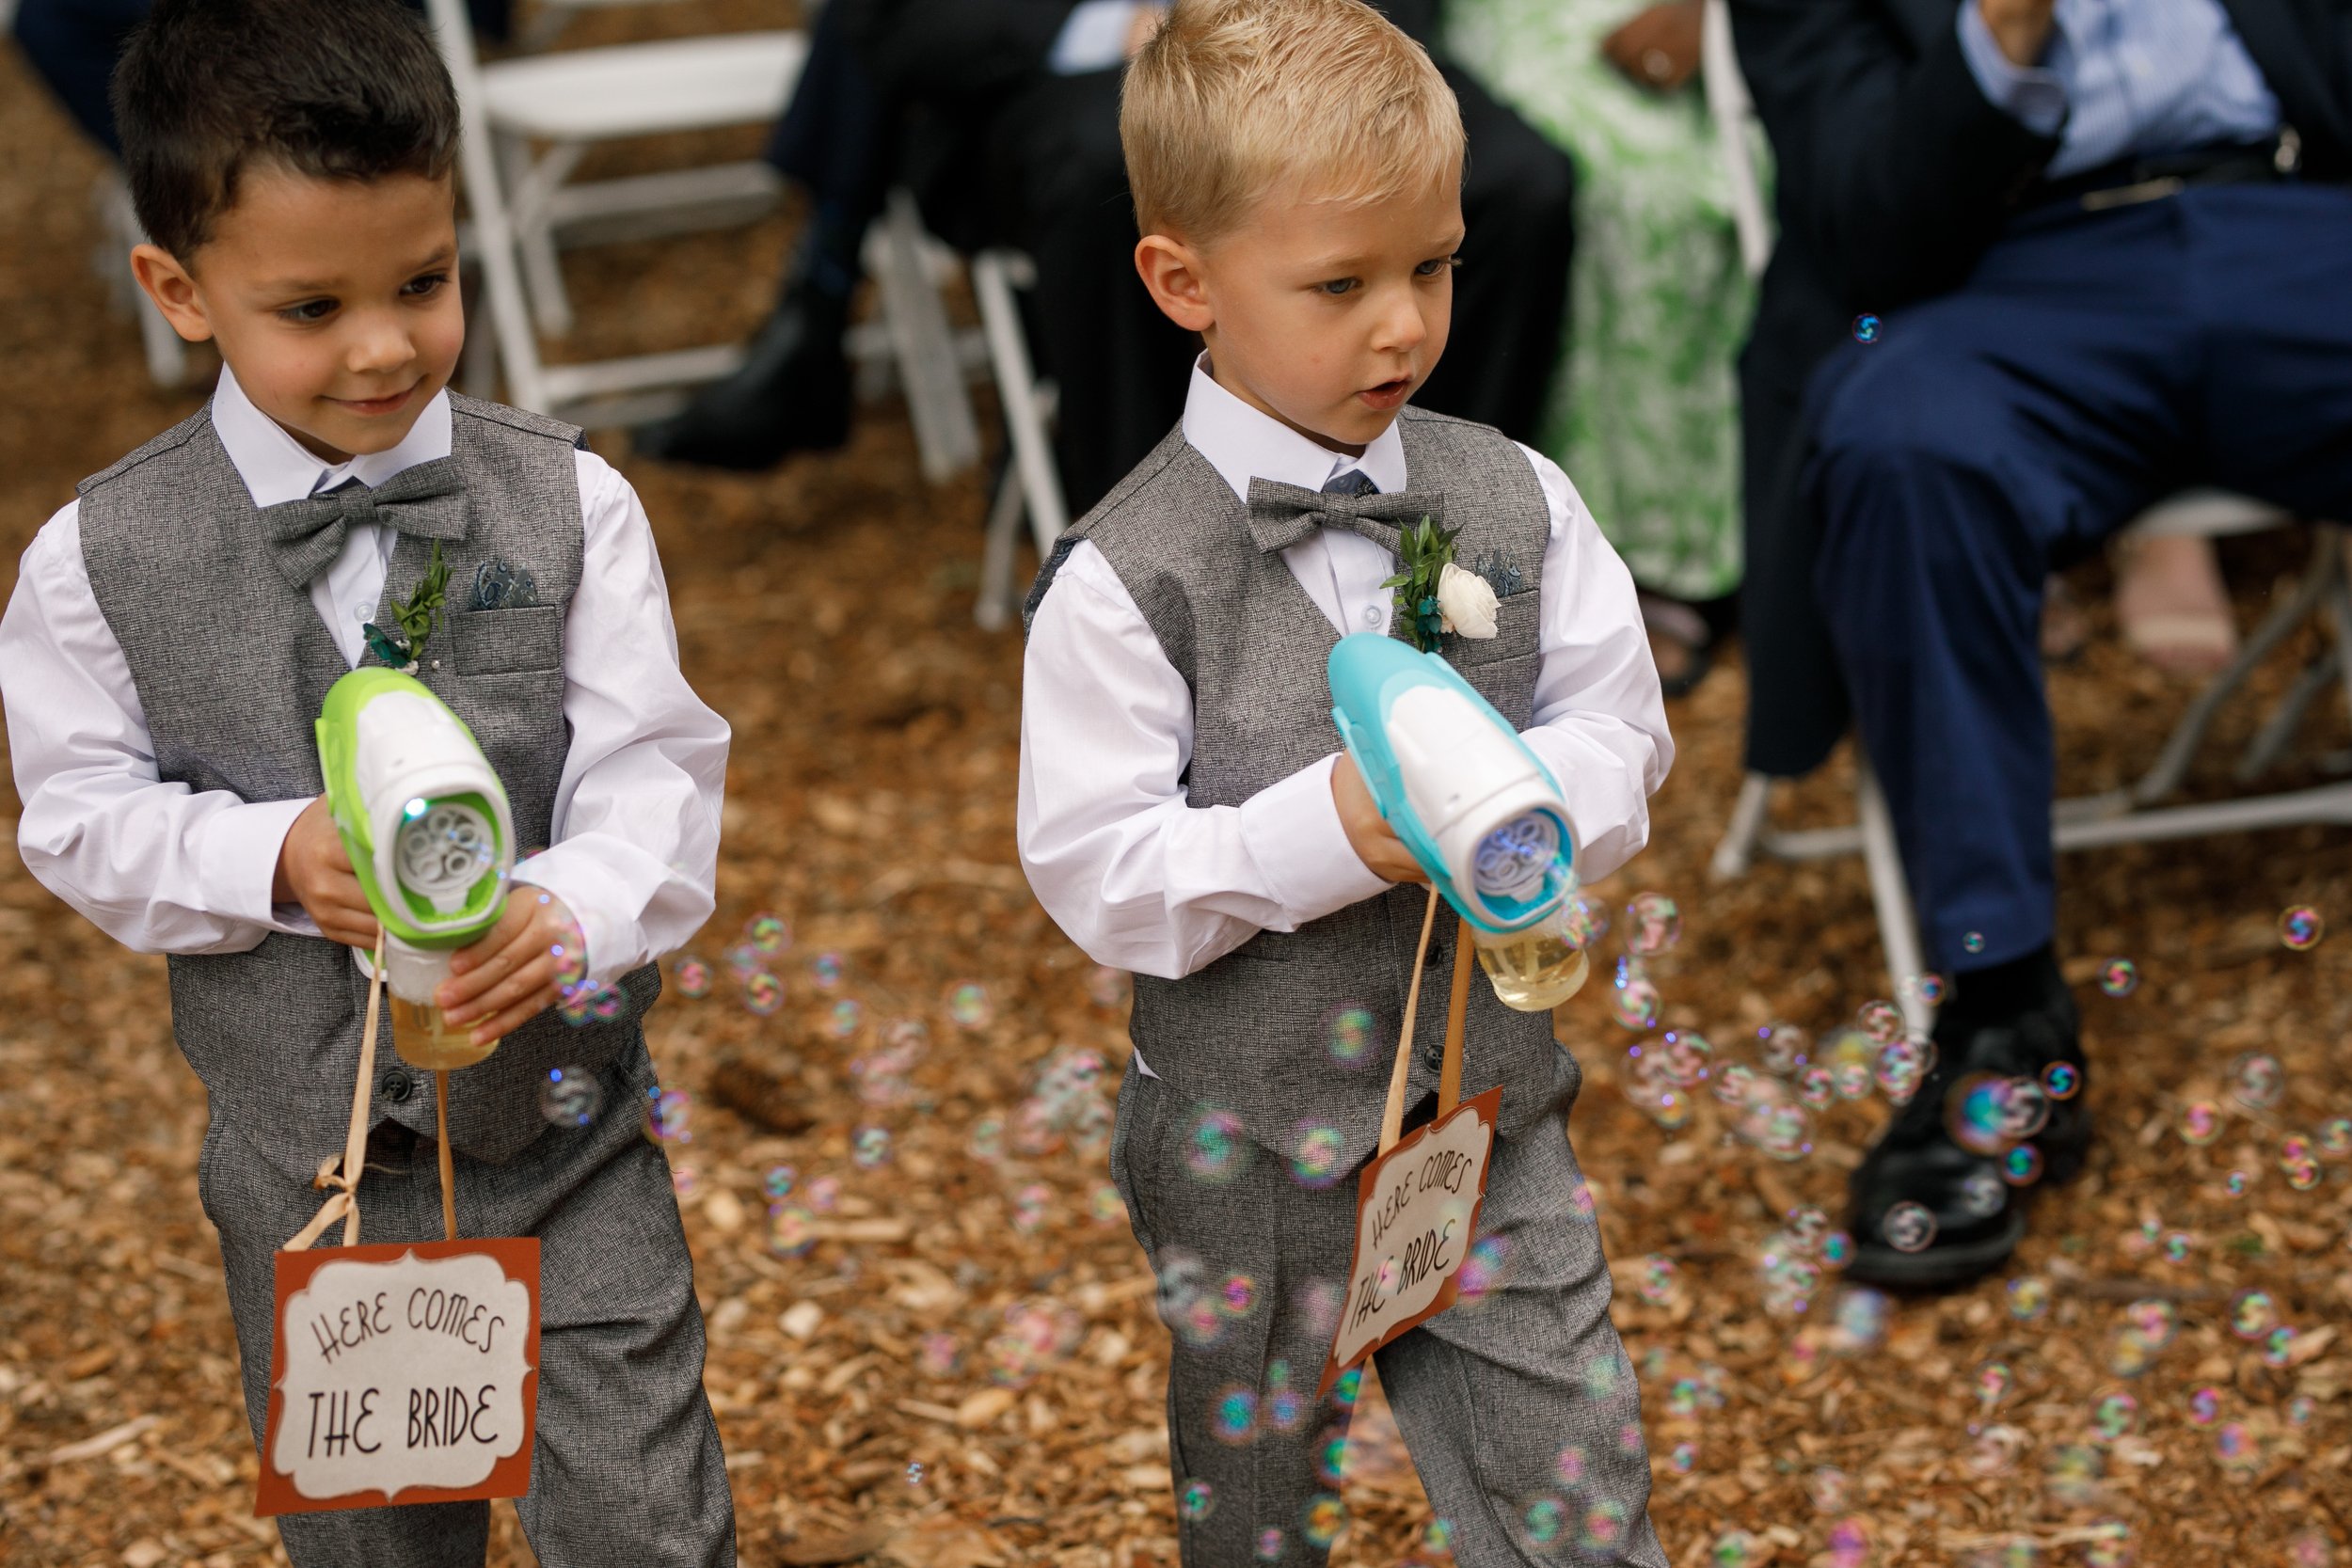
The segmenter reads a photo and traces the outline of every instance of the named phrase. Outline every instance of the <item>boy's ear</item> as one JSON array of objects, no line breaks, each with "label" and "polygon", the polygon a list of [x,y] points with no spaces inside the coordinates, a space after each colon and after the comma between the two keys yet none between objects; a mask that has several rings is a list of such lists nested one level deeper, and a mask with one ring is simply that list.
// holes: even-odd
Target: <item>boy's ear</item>
[{"label": "boy's ear", "polygon": [[1139,240],[1134,256],[1139,276],[1159,309],[1177,325],[1192,332],[1203,332],[1215,325],[1215,311],[1206,296],[1197,253],[1189,245],[1163,234],[1150,234]]},{"label": "boy's ear", "polygon": [[192,277],[182,261],[161,247],[149,242],[135,245],[130,257],[132,269],[139,285],[181,338],[191,342],[208,341],[215,335],[194,284]]}]

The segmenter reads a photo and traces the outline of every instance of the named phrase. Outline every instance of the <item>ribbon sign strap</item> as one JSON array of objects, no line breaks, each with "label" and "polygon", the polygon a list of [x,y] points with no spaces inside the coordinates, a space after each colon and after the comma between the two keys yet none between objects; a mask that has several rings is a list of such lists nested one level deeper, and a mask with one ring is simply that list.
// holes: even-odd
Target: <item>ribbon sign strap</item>
[{"label": "ribbon sign strap", "polygon": [[1465,1103],[1459,1098],[1470,971],[1475,963],[1471,929],[1465,920],[1456,937],[1437,1120],[1400,1137],[1420,985],[1438,898],[1433,889],[1411,979],[1377,1155],[1359,1175],[1356,1236],[1344,1296],[1317,1395],[1326,1396],[1343,1373],[1382,1346],[1450,1308],[1459,1297],[1459,1272],[1474,1241],[1492,1155],[1502,1088],[1497,1085]]},{"label": "ribbon sign strap", "polygon": [[360,1053],[345,1147],[340,1164],[331,1156],[322,1161],[312,1185],[333,1193],[308,1225],[286,1243],[283,1251],[306,1251],[337,1217],[344,1219],[343,1246],[353,1246],[358,1243],[360,1225],[357,1190],[363,1167],[384,973],[384,936],[380,928],[372,962]]}]

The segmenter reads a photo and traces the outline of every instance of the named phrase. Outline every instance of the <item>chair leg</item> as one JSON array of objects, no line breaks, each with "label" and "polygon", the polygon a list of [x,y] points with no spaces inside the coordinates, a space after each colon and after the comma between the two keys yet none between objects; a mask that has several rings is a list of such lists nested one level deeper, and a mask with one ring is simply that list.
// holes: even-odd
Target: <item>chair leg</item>
[{"label": "chair leg", "polygon": [[1013,581],[1015,546],[1025,509],[1018,471],[1008,463],[993,502],[984,541],[979,590],[975,610],[976,623],[984,630],[998,631],[1009,626],[1018,606]]},{"label": "chair leg", "polygon": [[1935,1012],[1914,982],[1925,970],[1914,911],[1887,804],[1866,754],[1857,753],[1857,805],[1867,866],[1883,950],[1907,1029],[1923,1036],[1932,1029]]},{"label": "chair leg", "polygon": [[926,480],[940,484],[979,460],[978,430],[958,361],[955,341],[938,290],[926,264],[926,239],[913,196],[902,188],[891,191],[871,251],[884,318],[906,398]]},{"label": "chair leg", "polygon": [[1715,851],[1710,863],[1711,878],[1720,882],[1742,877],[1750,867],[1767,818],[1772,781],[1770,775],[1752,771],[1745,776],[1724,834]]},{"label": "chair leg", "polygon": [[1027,271],[1027,260],[1004,252],[988,252],[974,260],[972,277],[990,349],[992,367],[1013,452],[1014,463],[1036,545],[1043,560],[1069,523],[1068,510],[1056,468],[1035,374],[1013,291],[1015,270]]},{"label": "chair leg", "polygon": [[501,135],[496,139],[510,197],[515,241],[536,329],[543,337],[560,338],[569,333],[575,321],[565,287],[545,198],[579,162],[582,150],[558,144],[535,164],[523,139]]}]

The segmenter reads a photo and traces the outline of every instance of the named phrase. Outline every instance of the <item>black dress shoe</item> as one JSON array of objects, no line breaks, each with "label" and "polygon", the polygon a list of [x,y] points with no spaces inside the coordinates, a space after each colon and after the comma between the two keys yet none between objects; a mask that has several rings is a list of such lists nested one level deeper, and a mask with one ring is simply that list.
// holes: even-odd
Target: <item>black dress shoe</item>
[{"label": "black dress shoe", "polygon": [[850,372],[844,347],[848,303],[804,288],[787,297],[749,345],[744,362],[732,374],[702,388],[680,414],[637,428],[632,436],[637,452],[659,459],[738,470],[766,470],[795,451],[832,451],[848,439],[851,409]]},{"label": "black dress shoe", "polygon": [[2063,1182],[2079,1172],[2089,1147],[2090,1126],[2082,1097],[2087,1085],[2075,1005],[2053,959],[2044,952],[1971,998],[1965,977],[1936,1024],[1937,1064],[1852,1174],[1849,1227],[1857,1245],[1847,1277],[1871,1285],[1945,1291],[1967,1284],[1997,1268],[2025,1234],[2024,1200],[2030,1184],[2012,1184],[2003,1170],[2010,1145],[1982,1128],[1972,1149],[1955,1141],[1950,1127],[1957,1099],[1985,1088],[1985,1080],[2031,1080],[2048,1104],[2042,1122],[2029,1090],[2008,1107],[2025,1111],[2028,1133],[2018,1142],[2040,1157],[2040,1182]]}]

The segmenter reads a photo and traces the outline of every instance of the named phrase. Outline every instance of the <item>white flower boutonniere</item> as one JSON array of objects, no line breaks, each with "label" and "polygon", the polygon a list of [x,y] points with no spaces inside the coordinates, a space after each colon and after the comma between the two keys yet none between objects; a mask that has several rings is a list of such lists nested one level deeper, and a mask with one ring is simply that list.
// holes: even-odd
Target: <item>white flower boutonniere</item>
[{"label": "white flower boutonniere", "polygon": [[1473,640],[1489,640],[1497,636],[1497,595],[1491,585],[1479,575],[1448,562],[1442,567],[1435,594],[1445,631]]}]

